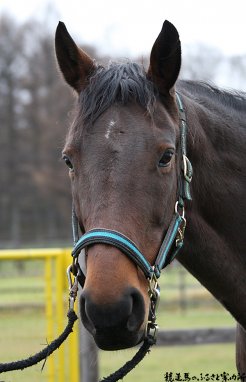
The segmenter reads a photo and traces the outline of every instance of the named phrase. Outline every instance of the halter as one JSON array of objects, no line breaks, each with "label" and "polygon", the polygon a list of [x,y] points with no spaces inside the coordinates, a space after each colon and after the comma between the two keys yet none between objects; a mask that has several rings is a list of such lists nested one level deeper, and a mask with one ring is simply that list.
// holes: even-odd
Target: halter
[{"label": "halter", "polygon": [[176,99],[179,111],[180,129],[180,167],[181,171],[178,181],[178,195],[174,209],[174,213],[156,258],[154,265],[149,263],[133,241],[121,233],[117,231],[101,228],[94,229],[87,232],[79,238],[78,231],[78,220],[73,207],[72,222],[74,245],[72,252],[73,261],[73,265],[69,267],[68,273],[73,272],[78,279],[82,287],[84,283],[85,275],[83,275],[78,263],[78,258],[82,250],[94,244],[107,244],[116,247],[138,266],[143,272],[149,283],[149,294],[151,302],[150,307],[149,320],[146,331],[149,334],[152,329],[154,337],[156,334],[157,326],[155,322],[156,315],[155,314],[158,303],[160,293],[160,289],[157,281],[160,276],[161,272],[176,256],[182,247],[183,243],[186,224],[184,202],[184,200],[191,200],[190,185],[192,178],[192,166],[187,156],[186,142],[187,134],[187,128],[186,117],[180,95],[176,92]]}]

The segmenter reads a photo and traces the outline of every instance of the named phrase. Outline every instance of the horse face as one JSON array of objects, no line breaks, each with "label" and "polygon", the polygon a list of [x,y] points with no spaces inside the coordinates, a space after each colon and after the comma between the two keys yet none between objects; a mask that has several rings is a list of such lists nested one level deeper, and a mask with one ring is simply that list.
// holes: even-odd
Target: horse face
[{"label": "horse face", "polygon": [[[178,132],[178,114],[172,90],[179,71],[180,54],[177,43],[177,33],[174,27],[165,24],[153,47],[147,77],[135,66],[129,64],[114,66],[98,75],[93,62],[78,49],[69,36],[63,26],[56,36],[56,46],[58,61],[65,78],[80,94],[78,113],[68,135],[64,151],[64,155],[69,166],[74,204],[81,229],[85,232],[95,228],[105,228],[117,231],[129,237],[137,246],[149,262],[153,264],[172,216],[176,198],[177,180],[176,152]],[[136,345],[143,338],[148,317],[149,307],[148,284],[141,270],[127,257],[115,247],[102,244],[95,244],[86,249],[86,279],[80,302],[81,318],[86,328],[90,331],[99,347],[106,350],[126,348]],[[166,49],[165,55],[170,56],[170,49],[176,58],[171,55],[171,60],[176,63],[175,70],[171,70],[162,78],[162,67],[157,63],[162,57],[158,47],[164,45]],[[158,95],[150,107],[150,83],[157,83],[161,78]],[[68,59],[62,51],[62,44],[70,57],[70,69],[68,72]],[[172,64],[166,59],[167,70]],[[91,97],[91,103],[87,104],[87,99]],[[173,53],[174,46],[178,52]],[[167,36],[163,41],[163,34]],[[171,44],[170,39],[176,42]]]},{"label": "horse face", "polygon": [[[120,232],[132,239],[149,262],[153,264],[164,234],[171,219],[176,197],[176,162],[175,158],[176,138],[176,125],[160,104],[153,119],[145,115],[144,110],[136,105],[129,106],[112,106],[89,128],[84,130],[81,136],[79,147],[68,141],[63,153],[73,159],[74,172],[70,172],[76,211],[82,229],[86,231],[96,228],[106,228]],[[115,248],[101,244],[89,247],[86,254],[87,274],[81,301],[82,318],[86,327],[95,335],[98,345],[102,347],[124,347],[133,345],[141,339],[148,316],[148,305],[147,282],[144,276],[128,258]],[[163,167],[164,159],[167,163]]]}]

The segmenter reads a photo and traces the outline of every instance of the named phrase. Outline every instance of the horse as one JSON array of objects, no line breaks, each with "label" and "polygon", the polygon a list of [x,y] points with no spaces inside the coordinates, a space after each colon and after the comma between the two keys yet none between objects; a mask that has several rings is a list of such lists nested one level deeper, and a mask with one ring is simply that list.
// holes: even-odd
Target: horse
[{"label": "horse", "polygon": [[[245,254],[246,200],[245,196],[246,174],[246,93],[223,90],[209,83],[178,79],[181,66],[181,45],[178,30],[166,19],[151,51],[148,71],[132,61],[111,63],[106,67],[98,64],[76,45],[63,23],[59,22],[56,32],[55,41],[56,56],[61,73],[77,96],[74,119],[67,134],[63,157],[69,169],[75,215],[82,234],[90,233],[95,240],[86,245],[84,255],[77,253],[79,266],[83,275],[83,289],[80,299],[80,313],[83,324],[92,335],[99,348],[109,350],[128,348],[139,344],[145,337],[151,302],[149,295],[149,279],[162,243],[169,234],[172,218],[177,215],[182,224],[176,231],[184,239],[176,258],[231,314],[237,322],[236,341],[236,363],[239,373],[246,373],[246,258]],[[181,128],[184,123],[187,127],[186,134],[181,133]],[[182,185],[186,185],[188,192],[181,192]]]}]

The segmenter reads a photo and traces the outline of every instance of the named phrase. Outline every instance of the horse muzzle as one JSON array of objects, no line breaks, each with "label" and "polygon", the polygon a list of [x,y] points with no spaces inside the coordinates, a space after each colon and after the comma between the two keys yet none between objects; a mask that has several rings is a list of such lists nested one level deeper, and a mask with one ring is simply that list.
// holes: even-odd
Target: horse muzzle
[{"label": "horse muzzle", "polygon": [[[121,254],[125,254],[137,267],[141,269],[148,282],[149,308],[148,319],[145,313],[145,304],[144,299],[138,290],[133,287],[127,287],[121,291],[117,300],[113,299],[109,301],[110,294],[115,295],[112,291],[111,288],[107,289],[107,302],[103,301],[104,299],[103,289],[101,289],[95,293],[92,280],[89,289],[84,284],[83,280],[79,283],[84,287],[81,298],[81,315],[82,321],[87,329],[93,336],[98,346],[105,350],[113,350],[127,348],[134,346],[145,337],[150,337],[155,341],[157,327],[156,320],[156,310],[158,305],[160,290],[157,280],[160,275],[161,269],[167,265],[176,255],[183,243],[183,233],[185,225],[184,209],[182,217],[176,209],[175,212],[158,254],[154,265],[152,266],[146,259],[135,244],[127,237],[119,232],[106,229],[94,229],[87,232],[77,241],[73,250],[72,255],[74,260],[73,265],[76,270],[75,274],[79,278],[82,273],[87,281],[86,271],[80,270],[78,258],[84,248],[93,247],[97,244],[107,245],[118,250]],[[100,299],[93,299],[94,294],[100,295]],[[91,275],[91,281],[97,273]],[[103,278],[101,284],[103,288]],[[141,328],[146,324],[144,329]]]},{"label": "horse muzzle", "polygon": [[82,321],[87,330],[92,334],[98,347],[104,350],[117,350],[127,348],[134,346],[140,342],[144,335],[144,329],[143,325],[145,318],[145,311],[144,300],[137,288],[129,287],[118,300],[110,303],[104,304],[95,303],[89,291],[85,289],[81,294],[80,303],[80,312]]}]

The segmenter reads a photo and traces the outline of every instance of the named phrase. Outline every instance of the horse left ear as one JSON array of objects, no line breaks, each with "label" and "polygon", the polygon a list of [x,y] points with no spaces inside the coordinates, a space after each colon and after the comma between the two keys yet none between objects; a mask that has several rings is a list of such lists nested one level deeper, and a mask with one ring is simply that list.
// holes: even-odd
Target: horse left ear
[{"label": "horse left ear", "polygon": [[95,65],[93,60],[81,49],[77,46],[68,32],[64,23],[60,21],[56,29],[55,42],[55,47],[57,59],[60,68],[66,82],[72,87],[79,93],[85,88],[88,83],[88,79],[92,74],[95,69]]},{"label": "horse left ear", "polygon": [[150,57],[150,64],[147,75],[155,84],[162,95],[167,95],[172,94],[175,83],[178,77],[181,65],[181,46],[178,32],[172,23],[166,20],[163,24],[162,29],[153,46]]}]

